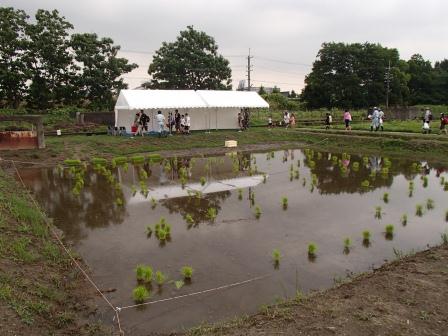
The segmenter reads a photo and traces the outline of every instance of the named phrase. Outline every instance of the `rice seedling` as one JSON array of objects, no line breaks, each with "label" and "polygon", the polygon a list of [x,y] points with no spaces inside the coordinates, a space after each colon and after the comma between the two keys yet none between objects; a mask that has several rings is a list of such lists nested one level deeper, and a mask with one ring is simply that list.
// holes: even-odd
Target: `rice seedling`
[{"label": "rice seedling", "polygon": [[360,168],[359,162],[354,162],[352,165],[352,169],[356,172],[359,170],[359,166]]},{"label": "rice seedling", "polygon": [[366,166],[369,162],[369,158],[366,156],[364,156],[363,158],[363,162]]},{"label": "rice seedling", "polygon": [[121,198],[117,197],[115,202],[117,206],[123,206],[123,200]]},{"label": "rice seedling", "polygon": [[272,253],[272,258],[274,262],[275,265],[278,265],[280,262],[282,256],[279,250],[278,249],[274,249]]},{"label": "rice seedling", "polygon": [[427,210],[430,210],[434,209],[435,205],[434,207],[434,200],[430,198],[428,200],[427,198],[426,205]]},{"label": "rice seedling", "polygon": [[181,273],[186,280],[191,280],[194,271],[193,268],[190,266],[183,266],[181,269]]},{"label": "rice seedling", "polygon": [[375,171],[371,171],[369,175],[369,177],[373,180],[377,179],[376,178],[377,172]]},{"label": "rice seedling", "polygon": [[141,280],[145,283],[149,283],[152,281],[153,277],[153,271],[152,267],[148,266],[143,266],[141,272],[142,272],[140,281]]},{"label": "rice seedling", "polygon": [[157,200],[153,197],[151,197],[150,200],[151,204],[151,208],[154,209],[156,208],[157,204]]},{"label": "rice seedling", "polygon": [[200,182],[201,186],[204,186],[206,183],[206,178],[202,176],[201,178],[200,176]]},{"label": "rice seedling", "polygon": [[407,214],[403,214],[401,218],[401,223],[404,227],[405,225],[406,227],[408,220]]},{"label": "rice seedling", "polygon": [[448,191],[448,182],[445,182],[444,187],[444,191]]},{"label": "rice seedling", "polygon": [[332,155],[332,159],[333,163],[337,163],[338,161],[338,157],[334,155],[333,157]]},{"label": "rice seedling", "polygon": [[317,185],[318,179],[317,175],[316,174],[312,174],[311,177],[311,182],[313,186]]},{"label": "rice seedling", "polygon": [[394,234],[394,225],[390,224],[389,224],[385,226],[385,232],[386,238],[390,239],[393,238]]},{"label": "rice seedling", "polygon": [[217,216],[217,212],[216,208],[211,207],[207,209],[207,211],[206,215],[207,219],[211,221],[211,222],[215,222],[213,221],[215,220]]},{"label": "rice seedling", "polygon": [[165,242],[167,238],[167,232],[163,229],[158,229],[160,230],[156,231],[157,237],[161,242]]},{"label": "rice seedling", "polygon": [[115,169],[116,166],[123,165],[126,163],[127,163],[128,159],[125,157],[114,157],[112,160],[112,167],[114,167]]},{"label": "rice seedling", "polygon": [[387,192],[383,194],[383,201],[387,204],[389,201],[389,192],[388,194]]},{"label": "rice seedling", "polygon": [[384,166],[389,168],[389,166],[390,168],[392,164],[389,158],[384,158],[383,162]]},{"label": "rice seedling", "polygon": [[309,163],[308,164],[310,169],[314,169],[316,165],[315,161],[309,161]]},{"label": "rice seedling", "polygon": [[159,154],[151,154],[147,156],[149,162],[152,163],[156,163],[161,161],[162,159],[161,155]]},{"label": "rice seedling", "polygon": [[180,182],[183,190],[185,188],[186,184],[187,181],[185,177],[181,177],[180,180]]},{"label": "rice seedling", "polygon": [[295,170],[294,173],[294,177],[295,179],[299,179],[300,177],[300,175],[299,170]]},{"label": "rice seedling", "polygon": [[317,253],[318,248],[316,244],[312,242],[308,244],[308,256],[312,258],[315,258]]},{"label": "rice seedling", "polygon": [[294,166],[292,163],[290,166],[290,172],[292,173],[294,170]]},{"label": "rice seedling", "polygon": [[285,211],[288,207],[288,198],[286,197],[282,197],[282,206]]},{"label": "rice seedling", "polygon": [[136,277],[138,281],[143,280],[144,268],[146,267],[143,265],[138,265],[135,270],[136,274]]},{"label": "rice seedling", "polygon": [[267,178],[266,174],[263,174],[263,183],[265,184],[267,180]]},{"label": "rice seedling", "polygon": [[448,209],[445,213],[445,221],[448,222]]},{"label": "rice seedling", "polygon": [[446,177],[442,176],[440,178],[440,184],[443,186],[445,183],[445,178]]},{"label": "rice seedling", "polygon": [[367,230],[366,230],[362,232],[363,242],[363,244],[367,245],[370,244],[371,236],[371,232]]},{"label": "rice seedling", "polygon": [[154,229],[155,233],[158,234],[158,232],[161,228],[160,223],[156,223]]},{"label": "rice seedling", "polygon": [[135,165],[139,164],[143,164],[145,161],[145,160],[144,156],[138,155],[136,156],[134,156],[130,158],[131,163]]},{"label": "rice seedling", "polygon": [[146,227],[146,233],[149,238],[152,234],[153,232],[153,231],[152,227],[149,225]]},{"label": "rice seedling", "polygon": [[352,246],[352,242],[350,238],[348,237],[343,240],[344,246],[344,253],[348,254],[349,253]]},{"label": "rice seedling", "polygon": [[91,159],[91,163],[95,166],[106,166],[107,164],[107,160],[104,158],[95,157]]},{"label": "rice seedling", "polygon": [[423,205],[419,204],[417,204],[416,207],[416,216],[421,217],[423,216]]},{"label": "rice seedling", "polygon": [[426,188],[427,188],[428,184],[428,178],[427,176],[423,176],[422,181],[423,179],[423,187]]},{"label": "rice seedling", "polygon": [[238,189],[238,200],[240,200],[240,202],[243,198],[243,190],[242,189]]},{"label": "rice seedling", "polygon": [[166,279],[166,277],[164,273],[160,271],[156,271],[155,276],[156,283],[160,286],[161,286],[165,283]]},{"label": "rice seedling", "polygon": [[365,180],[361,182],[361,187],[366,189],[370,187],[370,182],[367,180]]},{"label": "rice seedling", "polygon": [[255,216],[258,220],[261,216],[262,212],[261,213],[261,208],[258,206],[256,206],[255,209]]},{"label": "rice seedling", "polygon": [[376,206],[375,209],[375,218],[377,219],[381,219],[382,217],[382,210],[381,206]]},{"label": "rice seedling", "polygon": [[300,167],[301,166],[301,162],[299,158],[297,161],[297,167]]},{"label": "rice seedling", "polygon": [[186,214],[185,217],[186,222],[191,225],[194,224],[194,220],[192,216],[190,214]]},{"label": "rice seedling", "polygon": [[133,298],[136,303],[142,303],[150,297],[150,293],[146,287],[142,286],[137,286],[133,291]]},{"label": "rice seedling", "polygon": [[291,171],[289,176],[289,180],[292,181],[293,181],[294,175],[293,171]]},{"label": "rice seedling", "polygon": [[142,168],[139,171],[139,176],[140,180],[143,180],[144,181],[148,179],[148,175],[146,171]]}]

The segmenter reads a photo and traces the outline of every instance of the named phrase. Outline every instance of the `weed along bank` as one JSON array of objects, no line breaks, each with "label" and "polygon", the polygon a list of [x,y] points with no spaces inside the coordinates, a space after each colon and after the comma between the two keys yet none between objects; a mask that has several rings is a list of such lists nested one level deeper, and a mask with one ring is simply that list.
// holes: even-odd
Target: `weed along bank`
[{"label": "weed along bank", "polygon": [[[380,267],[389,260],[439,244],[447,223],[447,165],[419,161],[412,158],[390,158],[379,155],[355,155],[294,148],[272,151],[237,151],[218,156],[177,157],[156,155],[121,156],[111,159],[93,158],[89,161],[66,160],[57,167],[43,168],[21,167],[19,171],[21,178],[76,251],[91,269],[92,278],[101,289],[112,289],[103,295],[118,309],[121,326],[126,335],[171,334],[206,323],[212,323],[229,320],[238,315],[254,314],[267,305],[315,291],[328,289],[345,280],[348,274],[361,273]],[[117,327],[115,311],[100,303],[99,314],[104,324]],[[347,216],[347,204],[351,208],[353,216]]]},{"label": "weed along bank", "polygon": [[260,96],[255,92],[236,91],[196,90],[121,90],[115,106],[115,127],[125,127],[128,131],[134,123],[136,113],[143,109],[150,118],[149,127],[150,131],[157,131],[157,126],[156,115],[158,111],[162,111],[167,121],[169,112],[174,115],[176,109],[182,115],[188,114],[191,119],[191,130],[202,130],[235,129],[239,128],[238,119],[238,114],[243,110],[249,110],[263,108],[268,108],[269,104]]}]

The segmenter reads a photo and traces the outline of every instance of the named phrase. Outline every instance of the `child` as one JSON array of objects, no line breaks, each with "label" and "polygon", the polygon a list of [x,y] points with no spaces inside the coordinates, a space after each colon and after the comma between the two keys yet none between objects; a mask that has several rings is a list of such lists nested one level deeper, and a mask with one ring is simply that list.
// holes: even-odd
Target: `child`
[{"label": "child", "polygon": [[349,131],[351,131],[351,125],[352,117],[349,111],[346,109],[343,116],[345,124],[345,129]]},{"label": "child", "polygon": [[185,115],[185,130],[187,134],[191,134],[190,133],[191,120],[190,117],[187,112]]},{"label": "child", "polygon": [[440,134],[442,134],[442,132],[446,134],[448,134],[447,131],[446,126],[448,123],[448,114],[446,117],[444,113],[441,113],[440,120]]},{"label": "child", "polygon": [[268,118],[268,127],[269,129],[273,128],[273,122],[271,114]]},{"label": "child", "polygon": [[181,133],[185,133],[185,116],[183,115],[181,115],[180,124],[180,129]]}]

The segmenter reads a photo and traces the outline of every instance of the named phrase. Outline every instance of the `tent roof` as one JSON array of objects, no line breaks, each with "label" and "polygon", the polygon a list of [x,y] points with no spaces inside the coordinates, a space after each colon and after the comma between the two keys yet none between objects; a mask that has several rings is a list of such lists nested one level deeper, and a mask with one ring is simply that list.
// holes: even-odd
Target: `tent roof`
[{"label": "tent roof", "polygon": [[223,108],[227,107],[250,108],[265,108],[269,107],[268,103],[255,92],[233,91],[223,91],[201,90],[197,91],[191,90],[121,90],[115,106],[116,110],[125,109],[163,109],[186,108]]}]

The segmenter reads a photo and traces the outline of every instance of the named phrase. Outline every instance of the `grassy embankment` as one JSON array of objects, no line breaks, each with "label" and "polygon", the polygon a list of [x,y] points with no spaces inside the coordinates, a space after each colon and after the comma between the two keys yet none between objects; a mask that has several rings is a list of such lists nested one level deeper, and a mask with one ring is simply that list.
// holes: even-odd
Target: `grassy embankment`
[{"label": "grassy embankment", "polygon": [[277,128],[270,130],[263,128],[252,128],[245,132],[237,132],[233,130],[213,131],[209,134],[202,132],[196,132],[188,136],[177,135],[165,138],[151,137],[138,138],[116,137],[104,135],[90,136],[80,135],[76,136],[46,137],[47,148],[43,150],[2,151],[1,156],[5,159],[14,159],[20,161],[32,161],[44,164],[53,164],[68,158],[76,158],[89,161],[92,157],[100,157],[111,158],[115,156],[132,155],[141,153],[158,152],[164,155],[174,154],[179,155],[214,153],[219,153],[223,151],[224,140],[234,139],[238,141],[239,149],[269,144],[276,146],[307,146],[324,151],[343,151],[355,154],[381,154],[393,156],[411,156],[417,159],[446,161],[448,152],[448,137],[436,135],[410,134],[394,132],[349,132],[334,130],[323,132],[313,129],[289,129]]},{"label": "grassy embankment", "polygon": [[92,304],[93,292],[86,284],[84,278],[71,263],[70,259],[63,251],[51,234],[43,213],[31,203],[27,193],[6,173],[0,169],[0,329],[2,335],[103,335],[103,329],[101,324],[94,322],[94,318],[88,316],[95,310]]}]

